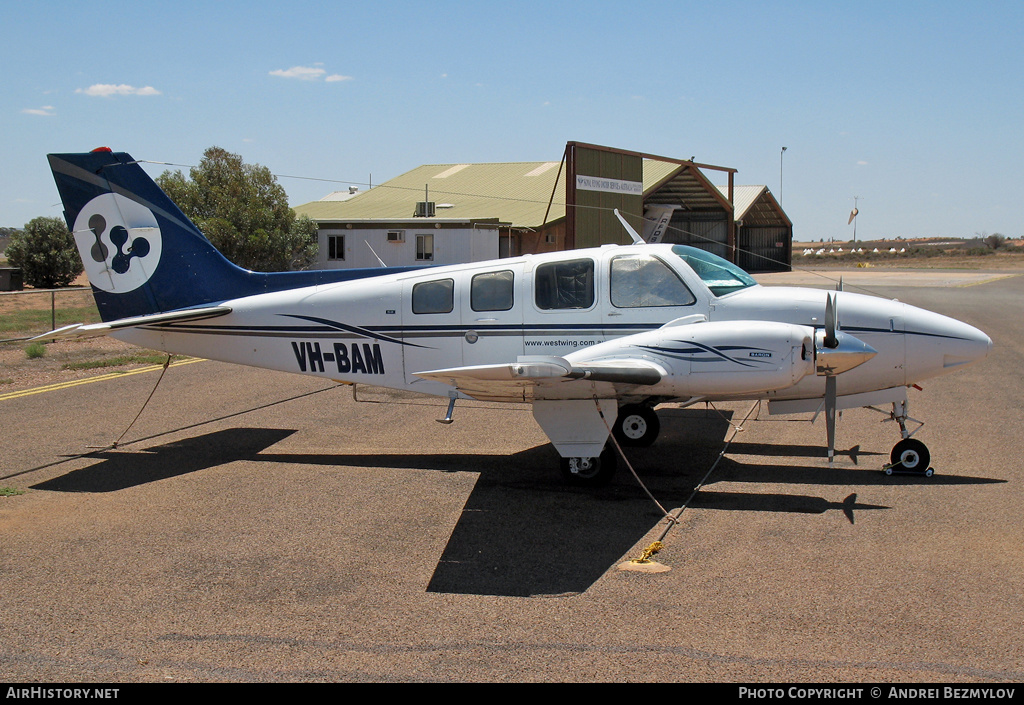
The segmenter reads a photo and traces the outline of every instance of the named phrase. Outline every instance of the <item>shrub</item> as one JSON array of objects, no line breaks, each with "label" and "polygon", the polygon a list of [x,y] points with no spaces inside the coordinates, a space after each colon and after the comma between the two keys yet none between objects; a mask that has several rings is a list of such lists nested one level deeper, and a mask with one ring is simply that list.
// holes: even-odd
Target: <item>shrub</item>
[{"label": "shrub", "polygon": [[25,229],[12,235],[6,253],[10,266],[21,268],[24,283],[37,288],[54,288],[67,286],[83,272],[83,265],[72,235],[62,219],[39,217],[26,224]]}]

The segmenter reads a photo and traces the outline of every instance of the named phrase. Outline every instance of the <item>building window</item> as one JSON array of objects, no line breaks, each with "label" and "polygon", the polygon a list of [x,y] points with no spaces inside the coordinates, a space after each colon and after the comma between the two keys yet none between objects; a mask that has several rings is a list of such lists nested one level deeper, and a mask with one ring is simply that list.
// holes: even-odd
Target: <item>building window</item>
[{"label": "building window", "polygon": [[422,314],[450,313],[454,306],[454,282],[451,278],[414,284],[412,291],[412,309],[415,314]]},{"label": "building window", "polygon": [[387,241],[393,243],[405,243],[405,230],[393,230],[387,232]]},{"label": "building window", "polygon": [[337,236],[328,236],[327,240],[328,250],[328,260],[345,260],[345,235],[339,235]]},{"label": "building window", "polygon": [[434,257],[433,238],[432,234],[416,235],[416,261],[433,261]]}]

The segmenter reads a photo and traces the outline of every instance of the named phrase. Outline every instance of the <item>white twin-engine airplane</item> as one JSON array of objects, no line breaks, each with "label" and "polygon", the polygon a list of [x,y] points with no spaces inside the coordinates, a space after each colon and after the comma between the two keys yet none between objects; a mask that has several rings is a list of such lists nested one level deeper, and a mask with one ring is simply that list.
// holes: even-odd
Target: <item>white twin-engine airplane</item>
[{"label": "white twin-engine airplane", "polygon": [[846,292],[759,286],[748,274],[718,256],[688,246],[647,244],[622,220],[636,243],[447,266],[271,273],[246,272],[227,261],[129,155],[102,148],[89,153],[49,155],[49,160],[103,323],[71,326],[38,337],[110,335],[146,348],[259,367],[448,397],[447,423],[459,398],[532,404],[533,415],[562,458],[562,471],[571,482],[598,484],[608,480],[615,467],[615,453],[607,446],[610,430],[623,445],[650,445],[659,432],[656,404],[764,399],[771,413],[825,412],[829,463],[833,458],[836,411],[890,403],[903,438],[893,448],[887,471],[930,472],[928,450],[907,427],[907,387],[986,357],[993,344],[986,334],[962,322],[898,302]]}]

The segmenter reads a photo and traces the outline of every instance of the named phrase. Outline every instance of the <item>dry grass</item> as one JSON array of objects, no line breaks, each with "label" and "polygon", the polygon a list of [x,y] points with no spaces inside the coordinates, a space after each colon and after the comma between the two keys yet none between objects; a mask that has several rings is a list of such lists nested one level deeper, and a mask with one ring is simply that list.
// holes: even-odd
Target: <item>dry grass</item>
[{"label": "dry grass", "polygon": [[[126,370],[165,359],[164,354],[144,350],[112,338],[103,337],[81,340],[65,340],[54,343],[46,342],[42,356],[30,357],[28,353],[29,341],[17,341],[0,344],[0,394],[37,386],[73,380],[121,369]],[[17,338],[40,334],[51,330],[51,294],[30,290],[0,296],[0,339]],[[65,290],[57,292],[54,298],[57,308],[57,326],[98,321],[99,317],[90,290]]]}]

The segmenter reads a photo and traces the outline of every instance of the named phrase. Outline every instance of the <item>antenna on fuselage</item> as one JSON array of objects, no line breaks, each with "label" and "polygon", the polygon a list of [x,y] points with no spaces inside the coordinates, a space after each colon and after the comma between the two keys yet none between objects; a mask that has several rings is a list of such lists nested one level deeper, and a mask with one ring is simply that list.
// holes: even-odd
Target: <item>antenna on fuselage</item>
[{"label": "antenna on fuselage", "polygon": [[387,267],[383,261],[377,254],[372,247],[368,241],[364,241],[368,247],[371,251],[371,252],[380,264],[381,267]]},{"label": "antenna on fuselage", "polygon": [[633,244],[646,244],[646,242],[625,219],[617,209],[614,209],[614,213],[632,239]]}]

